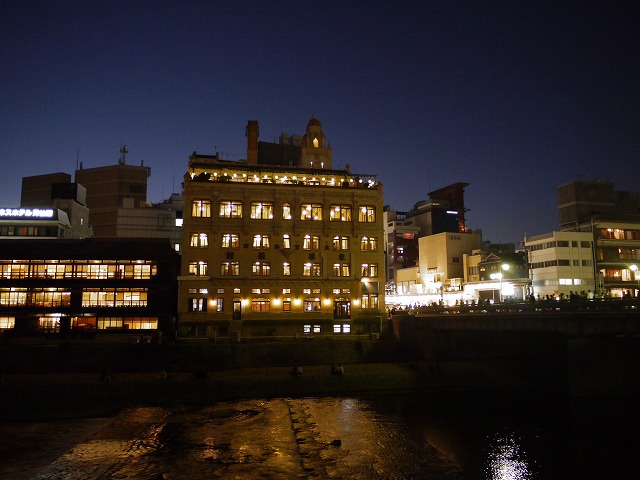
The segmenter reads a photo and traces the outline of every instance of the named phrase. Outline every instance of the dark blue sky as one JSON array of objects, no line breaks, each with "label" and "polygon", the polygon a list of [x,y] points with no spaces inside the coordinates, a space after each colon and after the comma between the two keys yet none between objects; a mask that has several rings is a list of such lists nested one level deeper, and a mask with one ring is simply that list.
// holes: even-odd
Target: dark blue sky
[{"label": "dark blue sky", "polygon": [[376,174],[384,185],[385,203],[405,211],[429,192],[455,182],[466,182],[467,226],[483,229],[485,241],[509,242],[557,229],[556,185],[578,179],[610,179],[619,190],[640,191],[640,37],[633,2],[455,2],[358,2],[247,1],[237,2],[48,1],[6,0],[0,1],[0,165],[4,173],[0,196],[0,206],[18,206],[22,176],[75,170],[77,153],[86,168],[117,163],[121,143],[129,147],[128,163],[151,166],[148,201],[159,201],[179,189],[190,152],[213,153],[215,147],[228,159],[246,158],[245,126],[249,119],[259,120],[261,139],[271,141],[282,132],[302,134],[311,115],[317,115],[333,148],[334,166],[341,168],[348,162],[354,172]]}]

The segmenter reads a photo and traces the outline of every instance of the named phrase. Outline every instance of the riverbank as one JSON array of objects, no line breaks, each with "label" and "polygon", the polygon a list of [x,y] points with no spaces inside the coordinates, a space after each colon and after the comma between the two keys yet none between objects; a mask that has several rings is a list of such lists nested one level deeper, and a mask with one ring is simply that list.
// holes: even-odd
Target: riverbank
[{"label": "riverbank", "polygon": [[290,374],[291,367],[268,367],[170,373],[163,371],[129,373],[117,371],[105,379],[103,374],[85,373],[55,373],[5,374],[0,385],[0,421],[9,422],[113,416],[127,408],[138,405],[170,407],[181,405],[200,406],[222,401],[264,398],[287,397],[293,398],[336,395],[369,395],[378,392],[427,391],[476,391],[480,392],[527,391],[530,387],[519,377],[494,362],[434,362],[345,364],[345,376],[330,375],[331,365],[317,365],[303,366],[303,374],[299,378]]}]

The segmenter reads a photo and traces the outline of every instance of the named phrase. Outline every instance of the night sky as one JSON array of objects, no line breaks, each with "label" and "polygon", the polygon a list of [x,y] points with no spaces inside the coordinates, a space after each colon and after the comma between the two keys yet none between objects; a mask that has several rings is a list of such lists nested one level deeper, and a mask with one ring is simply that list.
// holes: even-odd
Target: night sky
[{"label": "night sky", "polygon": [[385,203],[397,210],[408,210],[431,191],[456,182],[466,182],[467,226],[483,230],[483,240],[510,242],[557,229],[556,186],[569,181],[603,179],[613,182],[618,190],[640,191],[640,32],[633,2],[566,2],[562,1],[440,2],[380,2],[229,1],[225,2],[51,1],[0,0],[0,165],[3,172],[0,206],[19,206],[21,177],[62,171],[73,174],[78,159],[86,168],[116,164],[122,143],[130,150],[126,163],[151,166],[148,200],[156,202],[179,190],[190,152],[218,153],[229,159],[246,158],[245,126],[249,119],[259,120],[261,140],[272,141],[282,132],[302,135],[312,114],[320,120],[333,150],[334,167],[343,168],[348,162],[355,173],[376,174],[384,186]]}]

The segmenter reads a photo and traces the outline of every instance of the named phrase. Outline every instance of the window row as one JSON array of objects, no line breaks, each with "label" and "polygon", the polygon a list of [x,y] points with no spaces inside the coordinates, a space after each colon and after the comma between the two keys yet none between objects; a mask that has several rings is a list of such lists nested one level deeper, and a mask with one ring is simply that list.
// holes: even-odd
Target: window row
[{"label": "window row", "polygon": [[529,269],[534,269],[552,267],[561,266],[588,267],[592,265],[592,260],[575,260],[571,261],[567,259],[554,259],[546,261],[534,262],[529,264]]},{"label": "window row", "polygon": [[[321,302],[320,298],[305,298],[301,300],[296,300],[288,297],[280,299],[258,298],[251,299],[250,308],[251,312],[270,312],[272,305],[276,306],[284,312],[288,312],[292,311],[292,305],[298,305],[302,307],[302,311],[307,312],[336,312],[337,306],[330,302],[329,304]],[[202,312],[213,311],[219,313],[225,313],[225,305],[223,296],[208,300],[204,298],[193,297],[188,299],[188,310],[191,312]],[[364,309],[379,309],[379,298],[378,294],[364,294],[361,298],[361,307]],[[339,304],[349,303],[349,300],[341,300]]]},{"label": "window row", "polygon": [[[240,262],[236,261],[225,261],[220,264],[219,276],[240,276]],[[322,268],[320,262],[305,262],[302,265],[301,275],[307,277],[322,277]],[[188,275],[197,276],[209,276],[209,264],[204,261],[197,261],[195,262],[190,262],[188,268]],[[253,276],[271,276],[271,263],[259,260],[251,264],[251,272]],[[339,262],[332,264],[331,275],[335,277],[349,277],[351,274],[351,264]],[[366,278],[378,278],[379,270],[377,263],[367,263],[361,265],[360,276]],[[292,266],[290,262],[283,262],[280,274],[284,276],[292,276]]]},{"label": "window row", "polygon": [[[71,328],[74,330],[100,330],[115,329],[138,330],[158,330],[158,317],[71,317]],[[45,317],[39,318],[38,330],[48,332],[59,332],[60,328],[60,317]],[[0,330],[6,330],[15,328],[15,317],[0,317]]]},{"label": "window row", "polygon": [[634,229],[607,228],[602,228],[597,231],[598,238],[606,239],[627,240],[636,240],[640,239],[640,230]]},{"label": "window row", "polygon": [[[256,201],[249,204],[249,218],[260,220],[274,220],[274,202],[266,202]],[[218,213],[219,218],[243,218],[243,201],[224,200],[219,202]],[[320,221],[324,220],[324,205],[315,203],[302,203],[300,207],[299,220]],[[353,221],[352,216],[353,207],[349,205],[329,205],[329,221],[349,222]],[[194,199],[192,203],[191,216],[197,218],[208,218],[212,216],[212,201],[205,199]],[[360,223],[376,223],[376,208],[372,205],[364,205],[357,208],[357,218]],[[280,219],[285,220],[291,220],[294,214],[292,205],[286,202],[282,207]]]},{"label": "window row", "polygon": [[79,261],[66,261],[48,260],[44,261],[28,260],[20,261],[0,260],[0,278],[11,279],[33,278],[50,279],[78,278],[89,279],[149,279],[157,274],[157,265],[147,261],[133,262],[123,261],[101,261],[97,262]]},{"label": "window row", "polygon": [[[292,239],[290,234],[284,234],[278,243],[273,243],[271,234],[253,234],[251,244],[243,242],[242,246],[247,249],[250,246],[255,249],[268,249],[272,246],[277,249],[292,249]],[[308,234],[303,236],[301,244],[294,244],[295,249],[312,250],[321,250],[321,237],[317,235],[312,235]],[[221,235],[218,245],[222,248],[230,249],[233,248],[241,248],[240,234],[230,233],[225,233]],[[332,238],[332,245],[325,245],[324,250],[350,250],[351,240],[349,236],[337,235]],[[203,232],[190,233],[190,246],[196,248],[207,248],[210,244],[208,234]],[[378,241],[377,237],[371,236],[362,236],[359,242],[361,251],[377,251],[378,247]]]},{"label": "window row", "polygon": [[[71,290],[59,288],[1,288],[0,293],[0,306],[19,307],[23,306],[46,307],[65,307],[71,305]],[[128,288],[107,288],[103,289],[84,289],[82,293],[82,307],[147,307],[147,297],[148,293],[146,289]]]},{"label": "window row", "polygon": [[592,245],[592,241],[571,241],[559,240],[557,241],[552,241],[534,245],[531,245],[527,247],[529,251],[535,251],[542,250],[550,248],[565,248],[570,246],[573,248],[584,248],[591,249]]},{"label": "window row", "polygon": [[79,330],[92,329],[104,330],[111,329],[142,330],[158,330],[158,317],[72,317],[71,322],[71,329],[81,329]]},{"label": "window row", "polygon": [[62,238],[64,237],[64,233],[63,229],[56,226],[29,226],[7,225],[2,225],[0,228],[0,236],[43,237],[49,237]]}]

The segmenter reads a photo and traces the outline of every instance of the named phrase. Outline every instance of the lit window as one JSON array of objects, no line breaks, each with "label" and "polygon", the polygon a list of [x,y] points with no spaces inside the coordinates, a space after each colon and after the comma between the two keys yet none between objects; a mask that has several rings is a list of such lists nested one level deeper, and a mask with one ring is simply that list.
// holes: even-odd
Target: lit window
[{"label": "lit window", "polygon": [[361,206],[359,210],[359,222],[372,223],[376,222],[375,210],[375,206]]},{"label": "lit window", "polygon": [[349,222],[352,220],[351,209],[351,205],[332,205],[330,211],[330,221],[340,221]]},{"label": "lit window", "polygon": [[316,148],[320,147],[319,146],[319,142],[317,138],[314,138],[313,141],[313,146]]},{"label": "lit window", "polygon": [[346,263],[337,263],[333,264],[333,276],[343,277],[347,277],[350,276],[350,264]]},{"label": "lit window", "polygon": [[192,200],[192,217],[211,217],[211,200]]},{"label": "lit window", "polygon": [[309,299],[305,299],[304,302],[304,311],[307,312],[319,312],[321,309],[320,302],[319,298],[311,298]]},{"label": "lit window", "polygon": [[291,310],[291,299],[289,298],[284,298],[283,301],[282,306],[283,304],[283,311],[286,312],[290,312]]},{"label": "lit window", "polygon": [[221,201],[219,209],[219,216],[225,218],[242,218],[242,202],[232,201]]},{"label": "lit window", "polygon": [[240,244],[239,243],[239,236],[236,234],[223,234],[221,244],[222,248],[239,248]]},{"label": "lit window", "polygon": [[207,306],[206,299],[202,298],[189,298],[189,311],[194,312],[205,312],[207,311],[206,306]]},{"label": "lit window", "polygon": [[268,262],[262,262],[258,261],[253,263],[252,269],[252,273],[253,275],[262,276],[270,276],[270,263]]},{"label": "lit window", "polygon": [[11,329],[15,327],[15,317],[11,317],[3,316],[5,317],[0,317],[0,330],[4,330]]},{"label": "lit window", "polygon": [[199,262],[193,262],[189,263],[189,275],[204,276],[208,275],[207,274],[208,269],[208,265],[206,262],[202,261],[197,261]]},{"label": "lit window", "polygon": [[378,295],[376,294],[366,294],[362,295],[362,308],[365,309],[377,309],[378,307]]},{"label": "lit window", "polygon": [[366,278],[367,277],[373,278],[378,276],[378,264],[362,264],[361,276]]},{"label": "lit window", "polygon": [[319,248],[319,236],[313,235],[305,235],[303,241],[303,249],[306,250],[318,250]]},{"label": "lit window", "polygon": [[290,263],[286,262],[284,263],[283,264],[283,275],[286,276],[290,276],[291,274],[291,267]]},{"label": "lit window", "polygon": [[377,249],[377,237],[371,237],[363,236],[361,239],[361,250],[364,251],[376,251]]},{"label": "lit window", "polygon": [[286,249],[290,249],[291,247],[291,239],[289,234],[283,234],[283,248]]},{"label": "lit window", "polygon": [[273,219],[273,204],[269,202],[251,202],[251,210],[250,219]]},{"label": "lit window", "polygon": [[334,250],[349,250],[349,237],[347,236],[335,236],[333,239],[333,246]]},{"label": "lit window", "polygon": [[216,301],[216,312],[223,312],[224,310],[224,298],[222,297],[218,297]]},{"label": "lit window", "polygon": [[322,205],[318,204],[301,204],[301,220],[321,221],[323,214],[322,209]]},{"label": "lit window", "polygon": [[239,274],[239,262],[222,262],[221,265],[221,273],[220,271],[221,276],[238,276]]},{"label": "lit window", "polygon": [[191,241],[190,243],[191,247],[203,248],[208,247],[208,235],[205,233],[192,233],[191,236]]},{"label": "lit window", "polygon": [[262,235],[258,234],[253,236],[253,248],[260,249],[268,249],[270,246],[270,236],[268,235]]},{"label": "lit window", "polygon": [[283,205],[282,212],[282,218],[285,220],[290,220],[292,219],[292,215],[291,206],[288,202]]},{"label": "lit window", "polygon": [[303,276],[312,276],[317,277],[321,276],[321,270],[320,263],[310,262],[304,263]]},{"label": "lit window", "polygon": [[269,312],[270,310],[270,300],[266,299],[253,299],[251,308],[252,312]]}]

